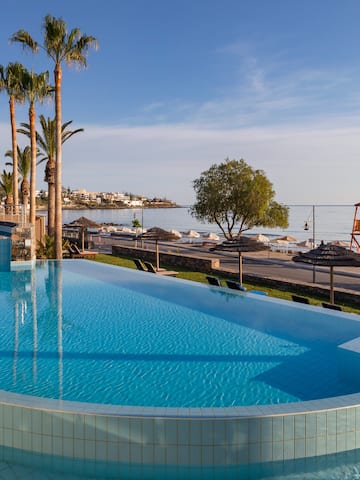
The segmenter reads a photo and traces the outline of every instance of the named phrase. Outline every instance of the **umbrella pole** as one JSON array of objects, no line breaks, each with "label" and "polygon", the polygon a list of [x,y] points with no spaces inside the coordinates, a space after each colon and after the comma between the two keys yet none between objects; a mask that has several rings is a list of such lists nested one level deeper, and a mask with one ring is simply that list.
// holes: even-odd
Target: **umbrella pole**
[{"label": "umbrella pole", "polygon": [[243,277],[242,270],[242,255],[240,251],[239,254],[239,282],[241,286],[242,284],[242,275]]},{"label": "umbrella pole", "polygon": [[158,240],[156,240],[156,268],[158,271],[159,267],[159,251]]},{"label": "umbrella pole", "polygon": [[333,266],[330,266],[330,304],[334,304],[334,277]]}]

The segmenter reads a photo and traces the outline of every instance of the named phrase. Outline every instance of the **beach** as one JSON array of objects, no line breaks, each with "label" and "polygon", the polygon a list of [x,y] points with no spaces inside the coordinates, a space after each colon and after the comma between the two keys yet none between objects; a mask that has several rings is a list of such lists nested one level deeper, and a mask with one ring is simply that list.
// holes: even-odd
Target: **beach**
[{"label": "beach", "polygon": [[[264,227],[253,228],[245,233],[251,235],[262,234],[272,239],[283,236],[292,236],[300,242],[311,239],[314,233],[317,244],[321,241],[327,242],[339,240],[349,242],[352,228],[355,209],[353,205],[319,205],[314,207],[315,217],[315,225],[313,221],[313,205],[294,205],[289,207],[289,227],[285,229],[271,229]],[[192,230],[203,233],[212,233],[221,234],[218,226],[214,224],[204,224],[197,221],[189,212],[189,207],[178,207],[180,208],[142,209],[115,209],[63,210],[63,223],[67,224],[83,216],[99,223],[105,223],[128,227],[132,227],[132,222],[136,217],[145,229],[157,226],[167,230],[175,229],[181,232]],[[308,230],[303,229],[306,222],[308,226]],[[38,212],[45,215],[47,212]]]}]

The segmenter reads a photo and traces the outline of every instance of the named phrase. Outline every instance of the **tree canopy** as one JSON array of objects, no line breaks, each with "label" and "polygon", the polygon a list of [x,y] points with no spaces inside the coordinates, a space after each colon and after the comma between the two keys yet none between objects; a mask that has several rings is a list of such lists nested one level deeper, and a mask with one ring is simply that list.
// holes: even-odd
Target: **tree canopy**
[{"label": "tree canopy", "polygon": [[238,160],[231,160],[227,159],[222,163],[213,165],[206,171],[202,172],[199,178],[194,180],[193,184],[196,195],[196,201],[190,209],[191,215],[201,222],[216,223],[226,238],[231,239],[252,228],[260,226],[272,228],[276,227],[287,228],[288,224],[288,207],[274,201],[275,193],[273,186],[262,170],[255,170],[242,159]]}]

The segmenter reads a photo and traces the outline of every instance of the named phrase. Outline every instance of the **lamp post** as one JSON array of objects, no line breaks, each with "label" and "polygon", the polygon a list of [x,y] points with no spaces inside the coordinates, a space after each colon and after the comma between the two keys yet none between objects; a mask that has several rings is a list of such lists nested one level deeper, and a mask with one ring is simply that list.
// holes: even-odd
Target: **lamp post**
[{"label": "lamp post", "polygon": [[[142,199],[141,208],[141,232],[143,236],[144,230],[144,220],[143,222],[144,214],[144,202]],[[141,237],[141,248],[144,248],[144,244],[143,237]]]},{"label": "lamp post", "polygon": [[[312,208],[312,246],[313,250],[316,246],[315,235],[315,205],[313,205]],[[313,283],[315,283],[316,279],[316,268],[314,264],[313,266]],[[304,230],[308,231],[309,229],[309,225],[307,220],[304,225]]]}]

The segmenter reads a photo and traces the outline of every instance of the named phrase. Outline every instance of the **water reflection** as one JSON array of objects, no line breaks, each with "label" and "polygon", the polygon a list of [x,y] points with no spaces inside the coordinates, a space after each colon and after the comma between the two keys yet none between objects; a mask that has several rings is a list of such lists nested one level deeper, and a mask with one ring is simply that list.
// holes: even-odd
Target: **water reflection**
[{"label": "water reflection", "polygon": [[[12,309],[13,325],[12,358],[12,386],[16,387],[18,381],[24,382],[19,376],[27,377],[27,362],[20,363],[23,357],[31,355],[32,359],[31,385],[36,386],[38,379],[38,371],[39,343],[39,326],[37,293],[44,291],[48,307],[41,310],[42,335],[52,338],[57,337],[56,350],[58,361],[57,396],[61,399],[63,395],[63,341],[62,330],[63,326],[62,299],[62,271],[61,262],[44,262],[40,265],[43,273],[40,277],[45,285],[37,285],[36,269],[17,270],[0,274],[0,291],[7,300],[4,294],[8,294],[8,303]],[[6,344],[6,338],[2,343]]]}]

